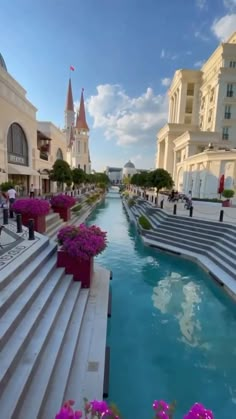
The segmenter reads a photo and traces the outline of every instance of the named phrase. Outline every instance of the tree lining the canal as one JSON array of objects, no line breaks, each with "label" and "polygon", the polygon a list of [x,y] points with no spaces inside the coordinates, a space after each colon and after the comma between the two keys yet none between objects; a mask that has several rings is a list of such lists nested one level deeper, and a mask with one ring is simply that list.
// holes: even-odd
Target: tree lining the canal
[{"label": "tree lining the canal", "polygon": [[130,183],[133,185],[144,188],[144,194],[146,197],[146,189],[152,187],[156,188],[157,196],[157,204],[158,202],[158,195],[160,190],[164,188],[169,189],[170,189],[174,186],[174,182],[169,172],[163,169],[160,168],[149,172],[148,171],[139,173],[133,175]]}]

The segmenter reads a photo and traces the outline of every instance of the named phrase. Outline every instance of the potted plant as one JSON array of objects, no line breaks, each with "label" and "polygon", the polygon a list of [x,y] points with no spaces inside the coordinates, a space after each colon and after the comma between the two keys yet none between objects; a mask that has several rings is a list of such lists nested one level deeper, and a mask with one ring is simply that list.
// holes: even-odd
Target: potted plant
[{"label": "potted plant", "polygon": [[34,219],[35,230],[40,233],[44,233],[46,230],[46,223],[45,216],[49,213],[50,207],[49,203],[45,200],[41,200],[32,198],[30,199],[20,199],[16,200],[12,206],[13,211],[22,215],[22,221],[23,225],[27,226],[30,219]]},{"label": "potted plant", "polygon": [[66,221],[70,220],[71,216],[71,212],[70,208],[75,205],[76,201],[73,197],[61,193],[61,194],[52,197],[51,201],[51,205],[54,212],[59,213],[60,217],[65,221]]},{"label": "potted plant", "polygon": [[222,202],[222,206],[225,207],[229,207],[231,206],[230,197],[231,199],[234,195],[234,190],[229,189],[225,189],[222,194],[226,199],[226,200]]},{"label": "potted plant", "polygon": [[73,274],[74,280],[77,281],[81,281],[82,287],[89,288],[90,286],[93,270],[93,258],[99,254],[105,249],[107,244],[106,237],[106,232],[101,231],[100,227],[94,226],[87,226],[83,224],[79,226],[68,226],[60,229],[57,236],[59,247],[57,254],[57,267],[64,267],[67,274]]}]

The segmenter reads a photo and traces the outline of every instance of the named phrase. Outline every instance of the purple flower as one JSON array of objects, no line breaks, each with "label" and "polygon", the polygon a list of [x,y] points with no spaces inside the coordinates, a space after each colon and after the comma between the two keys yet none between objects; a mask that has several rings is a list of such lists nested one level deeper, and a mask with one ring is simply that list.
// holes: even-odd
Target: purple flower
[{"label": "purple flower", "polygon": [[214,419],[213,412],[205,408],[202,404],[198,403],[195,403],[191,408],[188,413],[184,416],[184,419]]},{"label": "purple flower", "polygon": [[50,207],[49,203],[45,200],[38,199],[34,199],[30,198],[32,199],[19,199],[14,203],[12,207],[14,212],[22,214],[28,214],[32,216],[35,216],[46,215],[49,213]]},{"label": "purple flower", "polygon": [[51,203],[52,207],[58,207],[69,208],[75,205],[76,201],[75,198],[72,197],[68,195],[62,194],[60,194],[53,197],[52,196]]},{"label": "purple flower", "polygon": [[64,227],[59,231],[57,236],[59,244],[62,245],[62,249],[72,256],[80,259],[87,260],[92,257],[97,255],[103,251],[106,247],[107,243],[106,235],[107,233],[100,230],[100,228],[96,226],[92,226],[88,227],[82,223],[79,227],[72,226]]}]

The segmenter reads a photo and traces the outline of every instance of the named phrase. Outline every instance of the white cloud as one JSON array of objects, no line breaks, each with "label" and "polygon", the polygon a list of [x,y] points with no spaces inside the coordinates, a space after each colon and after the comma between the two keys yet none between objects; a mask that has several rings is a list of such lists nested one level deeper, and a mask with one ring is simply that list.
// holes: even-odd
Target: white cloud
[{"label": "white cloud", "polygon": [[167,87],[168,86],[170,85],[171,81],[171,79],[169,78],[163,78],[161,81],[161,83],[162,85]]},{"label": "white cloud", "polygon": [[165,57],[165,51],[163,48],[161,51],[160,57],[163,58]]},{"label": "white cloud", "polygon": [[232,12],[232,11],[236,10],[236,0],[224,0],[224,6],[229,10]]},{"label": "white cloud", "polygon": [[209,37],[201,32],[199,31],[195,31],[194,36],[199,39],[205,42],[209,41]]},{"label": "white cloud", "polygon": [[196,6],[201,10],[206,9],[207,7],[207,1],[205,0],[196,0]]},{"label": "white cloud", "polygon": [[135,155],[130,158],[131,162],[134,162],[135,163],[141,160],[142,158],[141,154],[136,154],[138,155]]},{"label": "white cloud", "polygon": [[202,67],[205,61],[204,60],[200,60],[194,63],[194,67],[198,67],[196,68],[201,67]]},{"label": "white cloud", "polygon": [[224,41],[236,30],[236,14],[228,14],[213,22],[211,29],[214,34],[219,40]]},{"label": "white cloud", "polygon": [[147,88],[146,92],[140,96],[134,98],[127,95],[123,88],[119,85],[114,85],[107,84],[97,86],[97,94],[89,98],[87,102],[88,111],[94,122],[93,127],[103,129],[105,138],[109,140],[115,139],[118,145],[124,146],[139,142],[145,145],[149,142],[155,140],[157,130],[165,123],[167,116],[167,111],[168,103],[167,96],[161,95],[156,96],[151,88]]}]

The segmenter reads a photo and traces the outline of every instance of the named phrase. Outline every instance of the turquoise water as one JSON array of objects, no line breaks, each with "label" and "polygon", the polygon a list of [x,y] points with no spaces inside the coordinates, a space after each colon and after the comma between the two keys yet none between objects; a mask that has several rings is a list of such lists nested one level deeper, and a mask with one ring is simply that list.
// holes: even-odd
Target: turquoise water
[{"label": "turquoise water", "polygon": [[109,245],[103,254],[97,258],[98,262],[113,271],[112,290],[112,315],[108,327],[108,343],[111,347],[110,390],[109,398],[118,405],[125,419],[148,419],[153,417],[151,405],[154,399],[177,400],[176,418],[180,419],[195,401],[201,402],[214,411],[216,419],[232,419],[236,417],[236,306],[217,284],[199,267],[192,262],[144,246],[135,230],[129,223],[120,200],[108,198],[93,214],[89,220],[108,232]]}]

